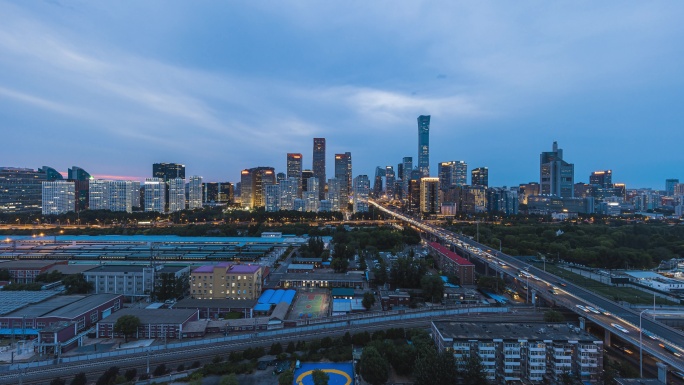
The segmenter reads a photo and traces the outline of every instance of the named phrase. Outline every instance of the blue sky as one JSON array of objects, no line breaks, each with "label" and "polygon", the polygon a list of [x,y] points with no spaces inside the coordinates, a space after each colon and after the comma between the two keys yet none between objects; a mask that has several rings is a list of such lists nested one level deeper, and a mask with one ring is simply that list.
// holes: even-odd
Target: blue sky
[{"label": "blue sky", "polygon": [[305,169],[311,167],[312,137],[327,137],[329,176],[333,171],[333,153],[352,151],[354,174],[373,174],[375,166],[395,165],[405,156],[417,157],[417,115],[431,114],[431,170],[434,175],[438,161],[465,160],[470,168],[489,166],[490,185],[507,186],[538,180],[539,154],[558,141],[568,161],[575,163],[575,180],[587,182],[590,171],[612,168],[615,180],[631,187],[664,188],[665,178],[684,178],[684,69],[683,2],[562,2],[344,1],[203,1],[34,1],[18,2],[0,1],[0,124],[3,140],[0,165],[36,168],[46,164],[62,171],[75,164],[98,176],[150,177],[152,162],[184,162],[188,175],[201,175],[208,181],[238,181],[240,169],[268,165],[284,172],[286,152],[303,152]]}]

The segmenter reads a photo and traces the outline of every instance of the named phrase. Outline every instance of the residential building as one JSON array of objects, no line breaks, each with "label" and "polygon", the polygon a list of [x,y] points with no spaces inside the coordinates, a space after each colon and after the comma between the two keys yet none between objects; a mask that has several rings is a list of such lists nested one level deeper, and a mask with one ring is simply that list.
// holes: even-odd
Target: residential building
[{"label": "residential building", "polygon": [[368,202],[370,191],[370,181],[367,175],[360,175],[354,178],[353,187],[353,209],[354,213],[361,212],[368,212],[369,206]]},{"label": "residential building", "polygon": [[166,203],[166,184],[162,178],[146,178],[144,185],[145,211],[152,212],[158,212],[162,213],[165,211]]},{"label": "residential building", "polygon": [[295,178],[298,184],[297,187],[297,197],[302,197],[302,169],[303,161],[301,153],[287,153],[287,165],[286,163],[287,170],[287,178]]},{"label": "residential building", "polygon": [[203,299],[259,299],[263,285],[262,268],[258,265],[240,265],[223,262],[218,264],[202,266],[192,271],[190,279],[190,289],[192,298]]},{"label": "residential building", "polygon": [[319,194],[319,199],[324,199],[325,187],[325,182],[327,181],[326,174],[326,163],[325,159],[326,149],[326,138],[313,138],[313,154],[312,161],[313,176],[317,178],[321,183]]},{"label": "residential building", "polygon": [[93,269],[83,272],[86,281],[93,283],[95,293],[99,294],[101,293],[120,294],[130,298],[148,297],[154,290],[155,271],[154,267],[141,265],[99,265]]},{"label": "residential building", "polygon": [[437,214],[441,212],[440,203],[439,182],[439,178],[435,177],[424,177],[420,179],[420,212],[424,214]]},{"label": "residential building", "polygon": [[186,206],[185,187],[185,179],[181,178],[174,178],[167,181],[168,189],[168,200],[169,198],[168,211],[170,213],[185,210]]},{"label": "residential building", "polygon": [[417,118],[418,126],[418,170],[420,171],[421,177],[430,177],[429,149],[429,141],[430,119],[430,115],[421,115]]},{"label": "residential building", "polygon": [[202,189],[203,184],[201,176],[191,176],[188,183],[188,208],[192,210],[195,209],[201,209],[203,204],[202,196],[203,198]]},{"label": "residential building", "polygon": [[552,195],[560,197],[573,197],[574,191],[574,164],[566,162],[563,158],[563,150],[558,148],[557,142],[553,142],[552,152],[542,152],[540,156],[540,193],[543,195]]},{"label": "residential building", "polygon": [[40,212],[42,205],[42,182],[47,181],[46,172],[27,168],[5,167],[0,167],[0,212],[7,213],[17,213]]},{"label": "residential building", "polygon": [[54,181],[46,181],[42,182],[42,215],[57,215],[75,211],[75,183],[62,180],[56,180]]},{"label": "residential building", "polygon": [[481,186],[487,188],[488,186],[488,167],[479,167],[471,170],[471,185],[476,186]]},{"label": "residential building", "polygon": [[453,352],[458,370],[463,370],[470,358],[475,357],[481,359],[488,381],[492,383],[544,383],[549,380],[560,384],[562,378],[569,373],[585,384],[603,384],[603,341],[584,331],[566,324],[553,324],[533,322],[526,322],[522,324],[489,322],[432,321],[432,336],[439,351],[449,351]]}]

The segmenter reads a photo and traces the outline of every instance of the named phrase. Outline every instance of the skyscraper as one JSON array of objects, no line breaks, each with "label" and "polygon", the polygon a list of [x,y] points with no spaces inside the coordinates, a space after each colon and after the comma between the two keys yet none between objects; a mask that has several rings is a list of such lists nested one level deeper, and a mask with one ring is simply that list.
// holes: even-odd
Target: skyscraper
[{"label": "skyscraper", "polygon": [[591,173],[589,180],[589,184],[599,186],[603,188],[613,188],[612,177],[612,170],[604,170],[602,171],[595,171]]},{"label": "skyscraper", "polygon": [[393,200],[394,196],[395,178],[395,174],[393,166],[386,166],[385,171],[385,188],[386,196],[388,200]]},{"label": "skyscraper", "polygon": [[298,182],[297,196],[301,198],[302,190],[302,162],[303,164],[302,154],[298,153],[287,153],[287,178],[297,178]]},{"label": "skyscraper", "polygon": [[467,164],[463,161],[450,161],[446,162],[440,162],[439,165],[438,175],[440,182],[440,189],[445,191],[456,186],[463,186],[467,184]]},{"label": "skyscraper", "polygon": [[403,187],[403,197],[405,200],[408,196],[409,188],[409,181],[411,180],[411,176],[413,169],[413,162],[412,157],[403,157],[403,174],[401,178]]},{"label": "skyscraper", "polygon": [[265,207],[265,186],[268,185],[276,184],[276,177],[274,168],[270,167],[257,167],[241,171],[241,187],[242,207],[246,208]]},{"label": "skyscraper", "polygon": [[330,203],[331,211],[342,211],[341,206],[341,200],[340,196],[341,196],[340,180],[337,178],[333,178],[328,180],[328,186],[327,199]]},{"label": "skyscraper", "polygon": [[430,119],[430,115],[421,115],[417,118],[418,126],[418,168],[422,177],[427,177],[430,175],[429,164],[429,139]]},{"label": "skyscraper", "polygon": [[488,187],[488,167],[479,167],[471,170],[471,186],[479,186]]},{"label": "skyscraper", "polygon": [[353,209],[354,213],[361,212],[368,212],[369,208],[368,202],[370,190],[370,181],[367,175],[360,175],[354,178],[353,185]]},{"label": "skyscraper", "polygon": [[145,199],[144,206],[146,212],[159,212],[163,213],[165,211],[166,201],[166,184],[162,178],[146,178],[144,185],[144,195]]},{"label": "skyscraper", "polygon": [[435,177],[425,177],[420,179],[420,209],[421,213],[435,214],[441,211],[440,205],[439,182],[439,178]]},{"label": "skyscraper", "polygon": [[281,210],[281,196],[280,185],[276,184],[270,185],[265,185],[265,211],[269,212],[273,212]]},{"label": "skyscraper", "polygon": [[346,211],[351,193],[351,185],[349,185],[351,177],[351,153],[348,152],[344,154],[335,154],[335,171],[334,178],[339,182],[339,197],[338,206],[341,211]]},{"label": "skyscraper", "polygon": [[89,208],[89,183],[92,178],[90,174],[80,167],[74,166],[68,169],[68,180],[75,182],[76,213]]},{"label": "skyscraper", "polygon": [[160,178],[165,181],[168,181],[169,179],[180,178],[185,179],[185,165],[181,164],[171,163],[153,163],[153,178]]},{"label": "skyscraper", "polygon": [[44,171],[25,168],[5,167],[0,167],[0,212],[9,213],[20,213],[36,211],[40,211],[42,206],[42,182],[46,181],[46,174]]},{"label": "skyscraper", "polygon": [[188,183],[188,208],[192,210],[193,209],[198,209],[202,208],[202,185],[203,185],[201,176],[191,176]]},{"label": "skyscraper", "polygon": [[319,194],[320,185],[317,177],[307,178],[307,193],[303,194],[303,198],[305,202],[305,211],[312,212],[318,212],[319,206],[320,198],[319,200],[320,192]]},{"label": "skyscraper", "polygon": [[553,147],[551,152],[542,152],[540,156],[540,193],[543,195],[552,195],[562,197],[573,197],[574,191],[574,164],[567,163],[563,158],[563,150],[558,148],[557,142],[553,142]]},{"label": "skyscraper", "polygon": [[63,214],[71,211],[75,211],[75,183],[62,180],[57,180],[55,181],[48,181],[42,182],[42,215],[54,215]]},{"label": "skyscraper", "polygon": [[375,175],[373,185],[373,196],[378,197],[382,195],[383,187],[383,179],[382,179],[385,175],[385,169],[379,166],[377,167],[376,168]]},{"label": "skyscraper", "polygon": [[313,138],[313,148],[312,167],[314,175],[320,182],[319,191],[320,199],[324,199],[325,186],[326,178],[326,164],[325,160],[326,148],[326,138]]},{"label": "skyscraper", "polygon": [[280,190],[280,210],[294,210],[294,203],[295,199],[298,199],[297,192],[298,187],[299,179],[295,178],[288,178],[284,180],[279,182]]},{"label": "skyscraper", "polygon": [[168,205],[168,212],[172,213],[186,209],[185,188],[185,180],[182,178],[174,178],[168,180],[168,194],[169,198]]},{"label": "skyscraper", "polygon": [[675,190],[675,186],[679,183],[679,179],[666,179],[666,184],[665,182],[666,190],[666,195],[669,196],[674,196]]}]

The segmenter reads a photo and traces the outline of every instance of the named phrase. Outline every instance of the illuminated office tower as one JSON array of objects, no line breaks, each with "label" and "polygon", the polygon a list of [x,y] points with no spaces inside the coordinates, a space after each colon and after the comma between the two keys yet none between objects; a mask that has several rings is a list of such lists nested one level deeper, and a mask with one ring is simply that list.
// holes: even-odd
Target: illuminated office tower
[{"label": "illuminated office tower", "polygon": [[467,185],[467,163],[464,161],[454,161],[453,169],[452,182],[455,186],[462,186]]},{"label": "illuminated office tower", "polygon": [[327,200],[330,204],[330,211],[341,211],[341,201],[340,180],[336,178],[328,179],[328,185]]},{"label": "illuminated office tower", "polygon": [[68,181],[75,181],[76,207],[76,211],[79,212],[89,208],[89,182],[93,179],[91,175],[83,169],[74,165],[73,167],[68,169]]},{"label": "illuminated office tower", "polygon": [[395,174],[393,166],[385,166],[385,193],[388,200],[392,200],[394,197],[395,178]]},{"label": "illuminated office tower", "polygon": [[248,208],[265,207],[265,186],[275,184],[275,170],[271,167],[257,167],[241,171],[241,186],[242,208]]},{"label": "illuminated office tower", "polygon": [[109,210],[109,181],[105,180],[93,180],[89,182],[89,210]]},{"label": "illuminated office tower", "polygon": [[335,178],[339,184],[338,190],[339,192],[339,201],[338,208],[342,211],[346,211],[352,191],[351,178],[351,152],[347,152],[343,154],[335,154]]},{"label": "illuminated office tower", "polygon": [[353,187],[353,209],[354,213],[361,212],[368,212],[369,206],[368,202],[370,191],[370,181],[367,175],[360,175],[354,178]]},{"label": "illuminated office tower", "polygon": [[313,148],[312,167],[314,175],[321,182],[319,191],[320,197],[319,199],[323,199],[324,195],[326,178],[326,164],[325,160],[326,148],[326,138],[313,138]]},{"label": "illuminated office tower", "polygon": [[385,177],[385,169],[379,166],[376,168],[373,186],[373,196],[378,197],[382,196],[383,186],[383,177]]},{"label": "illuminated office tower", "polygon": [[280,211],[281,207],[280,203],[281,197],[280,185],[276,184],[265,185],[265,211],[270,212]]},{"label": "illuminated office tower", "polygon": [[480,167],[472,170],[471,173],[471,186],[479,186],[488,187],[488,167]]},{"label": "illuminated office tower", "polygon": [[540,156],[540,191],[541,195],[552,195],[564,198],[574,197],[574,164],[567,163],[563,158],[563,150],[558,148],[557,142],[553,142],[553,147],[551,152],[542,152]]},{"label": "illuminated office tower", "polygon": [[153,163],[153,178],[159,178],[166,182],[171,179],[180,178],[185,179],[185,165],[181,164],[171,163]]},{"label": "illuminated office tower", "polygon": [[429,139],[430,119],[430,115],[421,115],[417,118],[418,126],[418,168],[422,177],[427,177],[430,175],[429,162]]},{"label": "illuminated office tower", "polygon": [[282,181],[287,179],[287,175],[285,173],[281,172],[280,172],[276,174],[276,183],[280,183]]},{"label": "illuminated office tower", "polygon": [[[114,180],[109,182],[108,193],[109,210],[121,212],[132,212],[133,204],[132,200],[134,188],[134,181]],[[139,196],[138,194],[138,202],[139,200]]]},{"label": "illuminated office tower", "polygon": [[294,210],[294,200],[298,198],[297,194],[299,185],[300,182],[298,178],[289,178],[280,182],[279,181],[280,191],[280,210]]},{"label": "illuminated office tower", "polygon": [[602,171],[596,171],[591,173],[589,180],[589,184],[599,186],[603,188],[613,188],[612,177],[612,170],[604,170]]},{"label": "illuminated office tower", "polygon": [[141,203],[141,183],[138,181],[131,181],[131,189],[130,193],[131,197],[131,202],[132,208],[136,208],[140,209],[142,208]]},{"label": "illuminated office tower", "polygon": [[202,192],[203,180],[201,176],[191,176],[188,182],[188,208],[192,210],[193,209],[202,209]]},{"label": "illuminated office tower", "polygon": [[441,212],[439,190],[439,178],[435,177],[425,177],[420,179],[420,209],[421,213],[435,214]]},{"label": "illuminated office tower", "polygon": [[448,162],[439,162],[438,176],[440,181],[440,189],[445,191],[456,186],[463,186],[467,184],[467,164],[463,161],[448,161]]},{"label": "illuminated office tower", "polygon": [[302,173],[302,179],[301,177],[302,183],[302,192],[307,191],[307,184],[306,182],[309,178],[314,177],[314,173],[313,170],[303,170]]},{"label": "illuminated office tower", "polygon": [[666,184],[665,182],[666,188],[666,195],[669,196],[674,196],[675,194],[675,186],[679,184],[679,179],[666,179]]},{"label": "illuminated office tower", "polygon": [[401,178],[402,180],[403,192],[403,196],[405,200],[408,196],[409,186],[409,182],[411,179],[411,175],[413,168],[413,161],[412,157],[404,157],[402,162],[403,166],[403,174]]},{"label": "illuminated office tower", "polygon": [[7,213],[20,213],[41,211],[42,203],[42,182],[47,181],[45,172],[40,170],[35,170],[27,168],[5,167],[0,167],[0,212]]},{"label": "illuminated office tower", "polygon": [[42,182],[42,215],[54,215],[63,214],[71,211],[75,211],[75,184],[72,182],[61,180],[54,181],[48,181]]},{"label": "illuminated office tower", "polygon": [[166,184],[162,178],[146,178],[144,185],[145,211],[148,212],[158,212],[163,213],[166,205]]},{"label": "illuminated office tower", "polygon": [[301,197],[302,191],[302,165],[303,161],[302,158],[302,154],[298,153],[287,153],[287,178],[296,178],[298,181],[297,197]]},{"label": "illuminated office tower", "polygon": [[345,210],[348,205],[351,198],[353,194],[353,189],[352,166],[352,157],[351,152],[345,152],[345,156],[347,157],[348,166],[347,175],[347,195],[348,199],[345,203],[344,201]]}]

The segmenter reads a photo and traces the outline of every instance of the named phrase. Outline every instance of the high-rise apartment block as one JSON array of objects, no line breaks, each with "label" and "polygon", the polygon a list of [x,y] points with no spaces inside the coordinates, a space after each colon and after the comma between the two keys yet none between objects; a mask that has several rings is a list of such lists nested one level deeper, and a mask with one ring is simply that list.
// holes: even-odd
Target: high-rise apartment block
[{"label": "high-rise apartment block", "polygon": [[471,170],[471,185],[475,186],[479,186],[488,187],[488,167],[479,167]]},{"label": "high-rise apartment block", "polygon": [[589,180],[590,180],[589,184],[597,186],[604,188],[613,188],[612,177],[612,170],[604,170],[602,171],[595,171],[591,173]]},{"label": "high-rise apartment block", "polygon": [[441,212],[440,201],[439,182],[439,178],[435,177],[425,177],[420,179],[420,212],[426,214],[436,214]]},{"label": "high-rise apartment block", "polygon": [[42,215],[54,215],[63,214],[71,211],[75,211],[75,183],[62,180],[57,180],[55,181],[48,181],[42,182]]},{"label": "high-rise apartment block", "polygon": [[551,152],[542,152],[540,156],[540,193],[543,195],[552,195],[565,198],[573,197],[574,191],[574,164],[567,163],[563,158],[563,150],[558,148],[557,142],[553,142],[553,147]]},{"label": "high-rise apartment block", "polygon": [[203,204],[203,195],[202,190],[203,186],[202,177],[200,176],[191,176],[188,182],[188,208],[192,210],[195,209],[201,209]]},{"label": "high-rise apartment block", "polygon": [[185,210],[186,206],[185,191],[185,180],[179,177],[167,180],[168,188],[168,212],[171,213],[179,211]]},{"label": "high-rise apartment block", "polygon": [[354,213],[361,212],[368,212],[369,208],[368,200],[370,192],[370,181],[367,175],[359,175],[354,178],[353,187],[353,209]]},{"label": "high-rise apartment block", "polygon": [[320,196],[319,199],[324,199],[325,186],[326,178],[326,162],[325,158],[326,152],[326,138],[313,138],[313,149],[312,166],[314,177],[318,178],[321,185],[319,191]]},{"label": "high-rise apartment block", "polygon": [[296,178],[298,182],[297,196],[301,198],[302,190],[302,169],[303,163],[302,154],[298,153],[287,153],[287,162],[286,166],[287,168],[287,178]]},{"label": "high-rise apartment block", "polygon": [[418,168],[422,177],[429,177],[430,173],[429,156],[429,141],[430,119],[430,115],[421,115],[417,118],[418,126]]},{"label": "high-rise apartment block", "polygon": [[144,199],[145,197],[144,207],[146,212],[158,212],[162,213],[165,211],[166,201],[166,184],[162,178],[146,178],[144,185]]}]

